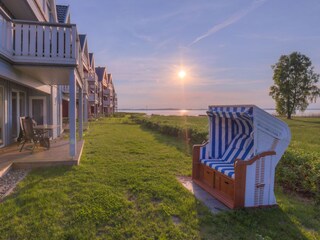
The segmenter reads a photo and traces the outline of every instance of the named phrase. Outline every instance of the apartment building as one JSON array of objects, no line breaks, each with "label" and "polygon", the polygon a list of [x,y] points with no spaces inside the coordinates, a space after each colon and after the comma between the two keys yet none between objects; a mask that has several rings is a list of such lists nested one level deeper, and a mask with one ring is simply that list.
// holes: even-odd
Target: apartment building
[{"label": "apartment building", "polygon": [[39,124],[50,124],[57,127],[50,133],[53,139],[61,135],[63,128],[63,117],[67,118],[70,130],[70,157],[75,156],[77,150],[76,127],[76,120],[78,124],[79,138],[82,138],[83,124],[89,117],[97,117],[104,114],[103,99],[103,89],[106,88],[105,84],[98,80],[93,53],[89,53],[88,39],[86,35],[78,33],[76,24],[71,23],[71,19],[69,6],[56,5],[55,0],[21,0],[17,1],[3,0],[0,3],[0,147],[8,146],[16,141],[20,132],[20,117],[30,116]]},{"label": "apartment building", "polygon": [[[67,99],[69,104],[68,114],[70,130],[70,156],[74,157],[77,151],[76,126],[76,102],[78,98],[78,107],[79,137],[82,137],[84,98],[85,87],[81,48],[76,24],[70,24],[70,16],[68,7],[61,7],[56,5],[54,0],[22,0],[18,1],[2,0],[0,6],[0,148],[14,143],[17,139],[20,131],[19,119],[23,116],[30,116],[39,124],[49,124],[57,126],[51,133],[52,138],[58,137],[62,131],[62,99]],[[68,85],[68,96],[64,96],[62,88]]]}]

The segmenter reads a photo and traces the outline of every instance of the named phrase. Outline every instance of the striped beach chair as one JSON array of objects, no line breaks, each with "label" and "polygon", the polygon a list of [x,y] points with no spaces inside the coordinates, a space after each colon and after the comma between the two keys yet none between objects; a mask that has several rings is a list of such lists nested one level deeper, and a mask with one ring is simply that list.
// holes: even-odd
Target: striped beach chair
[{"label": "striped beach chair", "polygon": [[252,105],[244,106],[209,106],[207,113],[209,120],[209,139],[207,143],[200,145],[195,145],[193,149],[193,181],[221,201],[230,208],[253,207],[275,205],[276,202],[273,190],[274,184],[274,177],[275,167],[289,144],[291,136],[288,126],[283,122],[257,107]]}]

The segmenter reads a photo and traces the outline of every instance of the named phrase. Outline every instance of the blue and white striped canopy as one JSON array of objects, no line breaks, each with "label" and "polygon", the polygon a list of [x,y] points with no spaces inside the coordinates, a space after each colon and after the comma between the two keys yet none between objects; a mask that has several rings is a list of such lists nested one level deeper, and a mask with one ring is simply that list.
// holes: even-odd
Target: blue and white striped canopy
[{"label": "blue and white striped canopy", "polygon": [[[239,106],[210,106],[207,112],[210,122],[210,135],[211,149],[209,157],[215,159],[219,159],[223,157],[228,149],[232,148],[231,141],[235,147],[238,148],[238,146],[242,148],[247,147],[242,143],[240,144],[241,141],[237,141],[240,135],[242,140],[248,142],[251,138],[250,136],[253,130],[253,107]],[[237,146],[234,144],[238,144]]]},{"label": "blue and white striped canopy", "polygon": [[250,120],[252,120],[253,116],[253,107],[237,106],[209,106],[209,110],[207,112],[208,116],[215,116],[223,118],[228,118],[232,119],[243,118]]}]

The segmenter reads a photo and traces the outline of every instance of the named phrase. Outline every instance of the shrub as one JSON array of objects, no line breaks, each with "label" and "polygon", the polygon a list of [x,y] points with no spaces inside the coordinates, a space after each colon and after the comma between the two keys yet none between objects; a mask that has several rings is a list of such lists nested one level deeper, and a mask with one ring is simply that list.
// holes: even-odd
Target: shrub
[{"label": "shrub", "polygon": [[186,125],[188,124],[179,124],[179,122],[170,122],[166,120],[162,119],[160,122],[159,117],[160,116],[151,116],[141,115],[134,114],[136,115],[131,115],[131,119],[135,122],[149,129],[154,130],[159,132],[170,136],[182,138],[193,144],[197,143],[201,143],[207,139],[208,137],[207,129],[205,130],[200,130]]},{"label": "shrub", "polygon": [[288,190],[294,191],[309,197],[314,197],[320,200],[320,156],[315,153],[307,153],[300,151],[294,150],[289,148],[284,155],[281,160],[277,167],[277,182],[283,187]]}]

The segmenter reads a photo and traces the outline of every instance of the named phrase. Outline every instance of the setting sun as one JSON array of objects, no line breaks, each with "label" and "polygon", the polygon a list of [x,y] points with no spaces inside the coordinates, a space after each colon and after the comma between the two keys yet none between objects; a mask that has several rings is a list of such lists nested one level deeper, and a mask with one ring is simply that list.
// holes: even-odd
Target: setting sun
[{"label": "setting sun", "polygon": [[186,72],[184,70],[180,70],[178,74],[179,78],[182,79],[186,76]]}]

